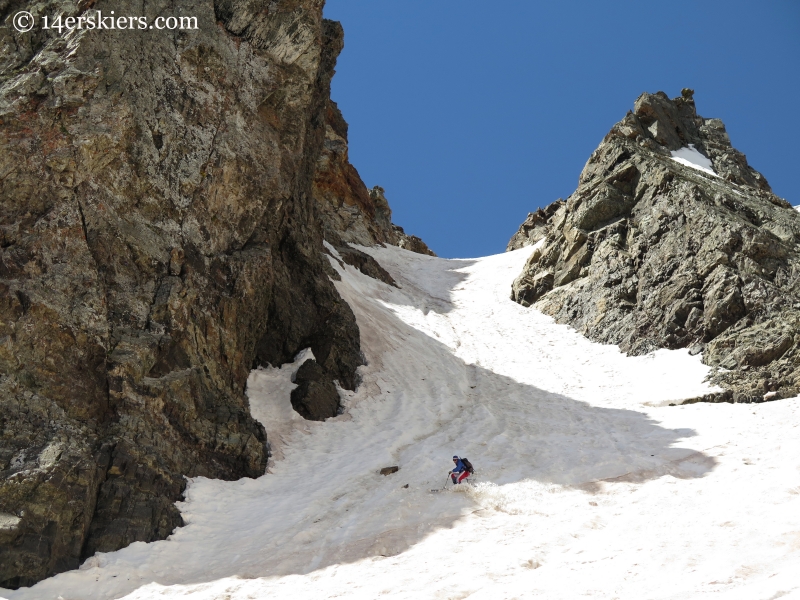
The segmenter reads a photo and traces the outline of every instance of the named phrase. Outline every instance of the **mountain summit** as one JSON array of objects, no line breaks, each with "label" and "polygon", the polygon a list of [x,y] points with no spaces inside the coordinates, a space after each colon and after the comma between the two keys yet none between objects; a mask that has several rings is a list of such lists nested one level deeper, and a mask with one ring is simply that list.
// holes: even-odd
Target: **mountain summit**
[{"label": "mountain summit", "polygon": [[748,164],[745,155],[734,148],[720,119],[705,119],[697,114],[692,90],[686,89],[674,100],[662,92],[641,94],[628,114],[612,128],[584,166],[575,193],[529,215],[508,245],[509,250],[536,243],[536,248],[512,286],[512,299],[526,306],[533,305],[563,323],[570,324],[594,341],[616,344],[630,354],[641,355],[659,348],[691,348],[692,353],[704,352],[703,362],[719,368],[713,378],[727,390],[703,399],[752,402],[796,395],[799,382],[794,363],[799,352],[795,338],[800,320],[800,257],[796,243],[800,240],[800,216],[787,201],[774,195],[765,177]]}]

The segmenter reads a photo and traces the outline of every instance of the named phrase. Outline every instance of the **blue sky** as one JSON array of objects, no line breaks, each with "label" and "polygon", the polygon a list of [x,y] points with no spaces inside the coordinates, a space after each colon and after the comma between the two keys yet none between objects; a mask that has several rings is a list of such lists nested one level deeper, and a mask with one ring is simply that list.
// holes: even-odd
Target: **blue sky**
[{"label": "blue sky", "polygon": [[737,0],[673,0],[669,2],[493,0],[327,0],[325,16],[343,22],[346,46],[339,60],[332,93],[350,126],[350,159],[368,186],[383,186],[393,210],[393,221],[424,240],[442,257],[475,257],[501,252],[528,212],[574,192],[582,166],[613,124],[623,117],[641,91],[664,91],[673,98],[684,87],[693,87],[699,114],[724,120],[733,143],[768,180],[777,194],[800,205],[800,1],[775,0],[756,3]]}]

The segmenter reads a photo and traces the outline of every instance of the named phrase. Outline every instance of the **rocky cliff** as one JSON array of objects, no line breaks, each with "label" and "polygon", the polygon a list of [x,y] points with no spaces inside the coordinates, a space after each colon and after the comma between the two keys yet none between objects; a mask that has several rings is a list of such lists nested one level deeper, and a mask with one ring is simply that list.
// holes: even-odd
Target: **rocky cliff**
[{"label": "rocky cliff", "polygon": [[422,254],[436,256],[419,237],[406,234],[402,228],[392,223],[392,214],[384,189],[378,186],[369,191],[356,170],[349,162],[348,149],[348,126],[336,104],[329,100],[326,112],[325,141],[323,150],[319,157],[312,193],[319,207],[326,238],[339,248],[346,244],[369,246],[377,244],[390,244]]},{"label": "rocky cliff", "polygon": [[639,96],[632,111],[611,129],[582,171],[576,192],[530,215],[512,239],[508,249],[539,243],[512,288],[512,298],[525,306],[534,305],[560,322],[570,324],[593,340],[617,344],[626,352],[640,355],[658,348],[691,348],[692,353],[703,352],[703,361],[717,368],[712,378],[727,390],[703,399],[752,402],[796,395],[800,386],[800,285],[800,215],[786,201],[773,194],[764,176],[749,166],[744,155],[733,148],[722,121],[702,118],[697,114],[692,90],[684,89],[681,96],[671,100],[662,92]]},{"label": "rocky cliff", "polygon": [[[370,195],[339,149],[347,127],[329,97],[329,83],[344,39],[340,24],[322,19],[322,0],[171,2],[0,0],[0,271],[0,587],[20,587],[77,565],[96,551],[111,551],[135,541],[162,539],[183,522],[173,503],[181,497],[187,475],[231,479],[262,475],[268,456],[267,432],[251,417],[244,389],[253,366],[289,362],[301,348],[311,347],[317,360],[304,369],[291,403],[309,419],[336,415],[339,399],[333,382],[354,390],[361,354],[355,317],[333,287],[322,243],[326,232],[342,248],[347,241],[396,243],[385,198]],[[22,9],[41,16],[141,15],[198,17],[197,29],[183,31],[131,30],[14,31],[10,18]],[[319,218],[330,213],[329,206],[357,206],[365,216],[358,229]]]}]

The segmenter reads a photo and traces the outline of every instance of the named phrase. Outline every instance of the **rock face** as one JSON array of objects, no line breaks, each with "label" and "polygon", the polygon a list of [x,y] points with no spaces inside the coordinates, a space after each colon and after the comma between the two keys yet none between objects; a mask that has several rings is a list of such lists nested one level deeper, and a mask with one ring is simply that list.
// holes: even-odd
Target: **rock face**
[{"label": "rock face", "polygon": [[[0,2],[0,207],[0,587],[22,587],[77,565],[96,551],[112,551],[130,543],[165,538],[182,520],[173,503],[182,496],[187,475],[231,479],[262,475],[268,456],[266,432],[251,416],[244,390],[251,367],[290,361],[301,348],[311,347],[317,362],[304,371],[305,387],[291,401],[315,408],[335,385],[354,390],[361,355],[355,318],[330,281],[316,196],[337,182],[317,166],[336,154],[335,134],[344,124],[329,97],[329,82],[344,38],[339,24],[322,19],[322,0],[161,2],[55,0],[43,3],[14,0]],[[10,27],[10,18],[21,9],[40,15],[86,16],[100,9],[105,15],[197,16],[198,28],[190,31],[76,30],[65,36],[38,28],[23,34]],[[353,168],[342,171],[350,187],[324,196],[340,206],[353,202],[372,219],[360,228],[342,227],[341,239],[384,241],[389,210],[361,190]]]},{"label": "rock face", "polygon": [[581,173],[577,190],[569,197],[531,214],[509,243],[509,250],[539,242],[512,288],[512,298],[525,306],[533,305],[597,341],[616,344],[629,354],[643,354],[658,348],[690,347],[692,352],[704,351],[703,361],[718,368],[713,378],[728,391],[705,400],[757,401],[795,395],[800,387],[800,260],[800,215],[784,200],[774,195],[764,177],[748,165],[744,155],[732,147],[722,121],[697,116],[692,90],[685,89],[680,97],[671,100],[662,92],[639,96],[632,112],[612,128]]}]

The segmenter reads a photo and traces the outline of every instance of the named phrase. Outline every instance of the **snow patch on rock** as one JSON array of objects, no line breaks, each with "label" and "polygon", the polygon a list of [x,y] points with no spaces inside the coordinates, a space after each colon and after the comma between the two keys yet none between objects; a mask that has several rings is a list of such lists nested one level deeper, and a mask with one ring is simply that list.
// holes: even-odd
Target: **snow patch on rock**
[{"label": "snow patch on rock", "polygon": [[672,159],[686,166],[702,171],[715,177],[720,177],[713,169],[713,164],[711,160],[695,149],[694,144],[689,144],[688,146],[675,151],[671,151]]}]

